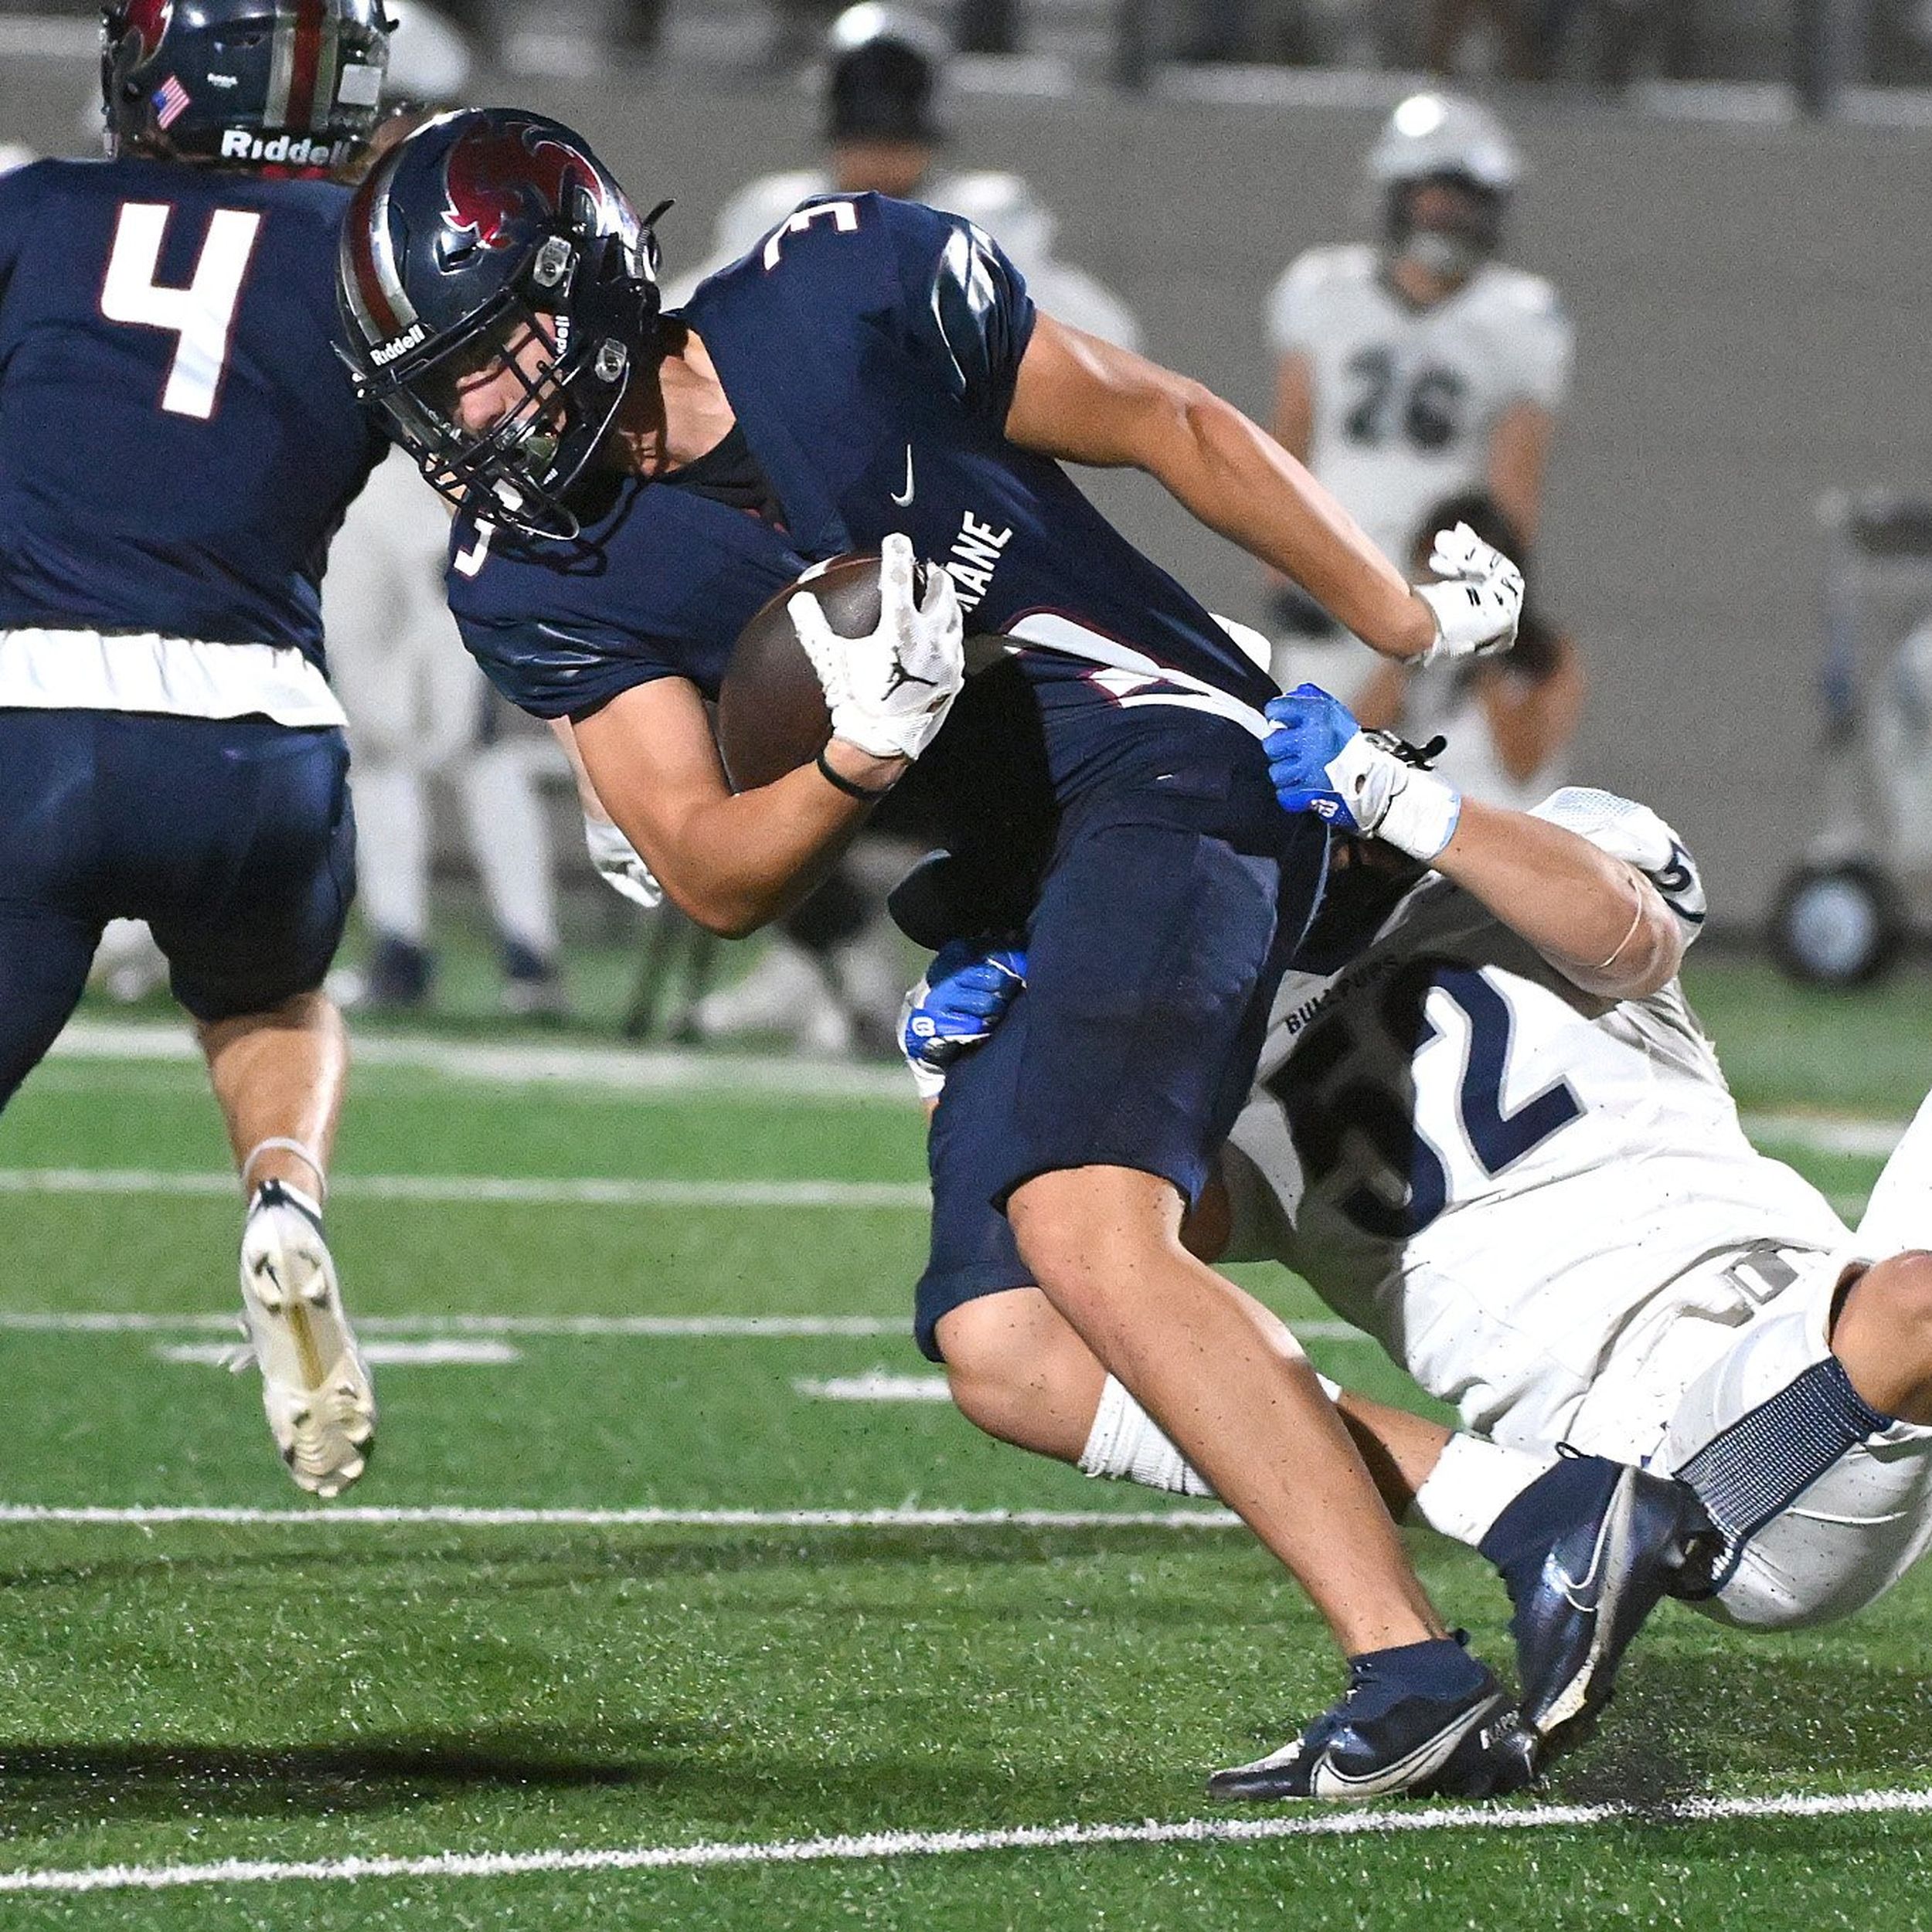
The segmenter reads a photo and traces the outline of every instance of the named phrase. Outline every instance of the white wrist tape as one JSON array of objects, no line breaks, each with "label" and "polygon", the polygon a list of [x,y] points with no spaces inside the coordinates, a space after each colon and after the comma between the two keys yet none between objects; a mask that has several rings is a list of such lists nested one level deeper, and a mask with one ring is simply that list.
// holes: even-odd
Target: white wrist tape
[{"label": "white wrist tape", "polygon": [[1382,839],[1423,863],[1432,862],[1447,845],[1459,820],[1461,794],[1447,781],[1397,755],[1383,734],[1357,730],[1325,769],[1360,832]]},{"label": "white wrist tape", "polygon": [[1392,787],[1388,804],[1373,835],[1424,864],[1432,862],[1449,844],[1459,822],[1462,796],[1457,788],[1434,773],[1405,765]]}]

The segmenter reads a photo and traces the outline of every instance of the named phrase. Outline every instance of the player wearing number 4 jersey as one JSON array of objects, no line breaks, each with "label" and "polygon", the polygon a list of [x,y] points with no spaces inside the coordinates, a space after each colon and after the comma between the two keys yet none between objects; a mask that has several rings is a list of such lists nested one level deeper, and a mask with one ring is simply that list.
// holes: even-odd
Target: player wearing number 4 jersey
[{"label": "player wearing number 4 jersey", "polygon": [[[577,136],[537,116],[495,110],[432,123],[372,173],[346,223],[341,270],[346,332],[360,376],[440,485],[460,501],[451,587],[466,640],[505,692],[540,716],[568,719],[597,793],[673,899],[715,930],[742,933],[785,910],[915,759],[938,811],[1033,927],[1029,1019],[982,1052],[944,1098],[936,1141],[933,1292],[967,1295],[989,1271],[1032,1281],[1187,1443],[1377,1685],[1320,1794],[1507,1788],[1526,1775],[1526,1740],[1497,1680],[1449,1638],[1414,1579],[1366,1471],[1306,1364],[1263,1338],[1233,1287],[1180,1250],[1175,1231],[1247,1085],[1275,978],[1311,910],[1326,847],[1318,827],[1280,814],[1260,751],[1267,680],[1222,625],[1098,516],[1055,459],[1142,466],[1202,519],[1303,580],[1393,654],[1473,650],[1512,631],[1521,580],[1507,560],[1455,534],[1438,551],[1447,581],[1411,588],[1268,438],[1201,387],[1043,317],[997,244],[960,218],[869,194],[809,202],[671,316],[659,316],[649,229]],[[703,706],[745,622],[813,560],[879,549],[881,619],[864,638],[835,635],[805,590],[788,607],[828,698],[832,737],[816,761],[740,794],[726,784]],[[992,662],[961,692],[963,606]],[[915,597],[914,556],[937,566]]]},{"label": "player wearing number 4 jersey", "polygon": [[244,1307],[277,1447],[304,1488],[332,1495],[362,1470],[375,1411],[321,1230],[321,1206],[346,1059],[339,1018],[320,992],[353,887],[342,714],[325,680],[318,590],[328,542],[383,447],[329,349],[332,236],[346,193],[327,179],[373,127],[387,47],[380,0],[120,0],[104,13],[102,84],[112,158],[36,163],[0,180],[0,1107],[46,1051],[76,1005],[104,923],[119,917],[147,920],[169,961],[173,992],[196,1021],[249,1200],[240,1258]]},{"label": "player wearing number 4 jersey", "polygon": [[[1932,1103],[1894,1156],[1855,1235],[1787,1166],[1758,1154],[1675,975],[1704,896],[1694,864],[1669,827],[1645,808],[1599,792],[1568,790],[1529,815],[1465,802],[1357,732],[1325,695],[1299,691],[1272,706],[1283,800],[1380,841],[1336,879],[1310,944],[1283,983],[1252,1096],[1222,1167],[1232,1233],[1199,1230],[1228,1259],[1278,1260],[1461,1417],[1463,1434],[1349,1395],[1341,1397],[1393,1505],[1478,1546],[1498,1563],[1516,1604],[1527,1714],[1556,1747],[1576,1741],[1608,1698],[1622,1648],[1667,1590],[1752,1628],[1787,1627],[1849,1614],[1893,1583],[1932,1542]],[[977,1385],[948,1341],[956,1393],[995,1432],[1053,1451],[1041,1435],[1042,1359],[1060,1359],[1065,1391],[1100,1387],[1098,1366],[1036,1351],[1029,1387],[1002,1373],[993,1352]],[[1090,1415],[1081,1465],[1181,1489],[1193,1473],[1110,1384]],[[1025,962],[1004,955],[996,981],[981,970],[964,1029],[987,1029],[986,995],[1016,985]],[[1226,1788],[1253,1792],[1280,1767],[1246,1767]],[[952,1029],[928,1009],[923,1039]]]}]

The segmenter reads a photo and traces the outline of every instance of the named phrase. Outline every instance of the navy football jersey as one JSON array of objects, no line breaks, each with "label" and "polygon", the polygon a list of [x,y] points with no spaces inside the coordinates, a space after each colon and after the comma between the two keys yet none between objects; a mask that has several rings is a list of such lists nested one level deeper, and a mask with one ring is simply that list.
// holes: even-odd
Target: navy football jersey
[{"label": "navy football jersey", "polygon": [[318,586],[329,539],[383,446],[332,351],[335,233],[348,191],[332,185],[126,158],[120,161],[39,162],[0,179],[0,628],[87,629],[294,647],[321,663]]},{"label": "navy football jersey", "polygon": [[808,202],[743,259],[701,284],[682,314],[708,350],[777,513],[775,522],[672,478],[613,484],[575,542],[516,539],[461,517],[453,537],[451,600],[469,647],[505,695],[537,715],[584,716],[625,689],[667,675],[686,678],[713,697],[734,641],[752,614],[811,561],[877,546],[895,531],[954,575],[970,634],[1003,639],[1038,710],[1106,709],[1176,700],[1250,723],[1276,688],[1198,602],[1112,529],[1056,463],[1009,444],[1002,430],[1035,316],[1021,276],[995,243],[963,219],[871,194]]}]

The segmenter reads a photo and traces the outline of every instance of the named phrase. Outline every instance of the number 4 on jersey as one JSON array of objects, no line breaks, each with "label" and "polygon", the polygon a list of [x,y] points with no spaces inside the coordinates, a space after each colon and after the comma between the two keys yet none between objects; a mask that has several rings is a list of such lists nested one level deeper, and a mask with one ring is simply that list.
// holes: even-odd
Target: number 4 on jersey
[{"label": "number 4 on jersey", "polygon": [[172,209],[168,204],[131,202],[122,205],[100,298],[100,311],[107,320],[163,330],[177,336],[177,344],[159,403],[164,411],[206,421],[213,416],[225,369],[235,313],[263,219],[260,213],[222,209],[213,213],[190,281],[185,286],[163,286],[155,278]]}]

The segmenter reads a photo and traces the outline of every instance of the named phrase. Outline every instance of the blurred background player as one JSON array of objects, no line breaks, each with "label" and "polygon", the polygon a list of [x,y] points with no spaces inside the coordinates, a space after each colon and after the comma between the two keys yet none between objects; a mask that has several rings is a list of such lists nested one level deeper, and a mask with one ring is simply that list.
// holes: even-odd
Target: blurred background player
[{"label": "blurred background player", "polygon": [[1056,223],[1021,176],[1000,171],[936,171],[950,134],[942,111],[950,49],[940,30],[913,14],[863,0],[839,15],[826,38],[822,80],[826,152],[824,165],[784,172],[754,179],[730,199],[716,217],[711,253],[699,267],[666,281],[665,307],[680,308],[700,281],[745,253],[808,197],[830,192],[877,192],[965,216],[992,234],[1020,269],[1038,305],[1061,321],[1125,348],[1138,349],[1141,332],[1128,308],[1094,277],[1056,258]]},{"label": "blurred background player", "polygon": [[343,715],[325,679],[317,584],[329,536],[383,447],[331,349],[332,241],[346,193],[328,182],[373,127],[387,50],[381,0],[321,0],[294,11],[265,0],[121,0],[103,12],[102,80],[109,162],[42,161],[0,179],[0,1106],[46,1052],[76,1005],[104,926],[115,916],[145,918],[168,961],[173,992],[195,1020],[248,1203],[240,1267],[244,1308],[277,1446],[303,1488],[333,1495],[360,1475],[376,1420],[373,1395],[343,1311],[320,1217],[348,1058],[341,1019],[321,989],[354,887]]},{"label": "blurred background player", "polygon": [[[551,743],[519,730],[461,644],[442,588],[449,537],[448,512],[405,454],[395,451],[379,466],[350,511],[332,551],[323,606],[332,675],[347,716],[353,757],[359,886],[372,944],[366,964],[332,976],[332,989],[351,1009],[406,1010],[428,1001],[435,971],[429,930],[432,779],[444,779],[457,799],[466,838],[497,938],[505,1009],[515,1015],[556,1016],[566,1011],[551,852],[536,774],[555,758]],[[417,0],[396,0],[386,100],[391,108],[371,144],[372,156],[467,95],[474,61],[464,35]]]},{"label": "blurred background player", "polygon": [[[1036,305],[1059,320],[1124,348],[1138,349],[1141,332],[1127,306],[1092,275],[1056,257],[1056,222],[1021,176],[1002,171],[937,172],[948,131],[941,111],[949,46],[940,31],[916,15],[866,0],[840,14],[827,36],[823,68],[825,164],[760,178],[739,191],[721,209],[706,262],[666,284],[666,307],[681,308],[702,281],[747,253],[805,199],[822,193],[876,191],[964,216],[995,236],[1024,276]],[[836,869],[815,897],[775,931],[749,975],[699,999],[685,1028],[702,1039],[753,1032],[782,1032],[808,1050],[834,1056],[858,1050],[889,1054],[905,972],[903,954],[883,913],[884,893],[910,856],[902,845],[880,851],[880,839],[894,832],[923,841],[922,828],[887,820]]]},{"label": "blurred background player", "polygon": [[1563,782],[1566,755],[1580,725],[1587,687],[1581,656],[1573,641],[1553,624],[1536,602],[1526,545],[1488,495],[1480,492],[1447,498],[1425,516],[1412,556],[1425,562],[1434,530],[1465,522],[1484,539],[1522,561],[1526,599],[1514,645],[1463,675],[1376,665],[1352,708],[1366,729],[1387,729],[1419,745],[1439,736],[1444,740],[1434,768],[1465,795],[1527,811]]},{"label": "blurred background player", "polygon": [[[1549,446],[1568,389],[1572,328],[1549,283],[1495,259],[1522,167],[1514,145],[1499,121],[1480,105],[1450,94],[1420,94],[1398,105],[1367,158],[1367,179],[1380,201],[1380,243],[1317,247],[1296,258],[1277,282],[1267,305],[1268,335],[1278,360],[1274,434],[1329,488],[1388,555],[1406,557],[1429,507],[1452,494],[1485,490],[1527,543],[1536,540]],[[1357,696],[1375,661],[1294,594],[1278,599],[1276,676],[1285,689],[1308,679],[1348,699]]]}]

